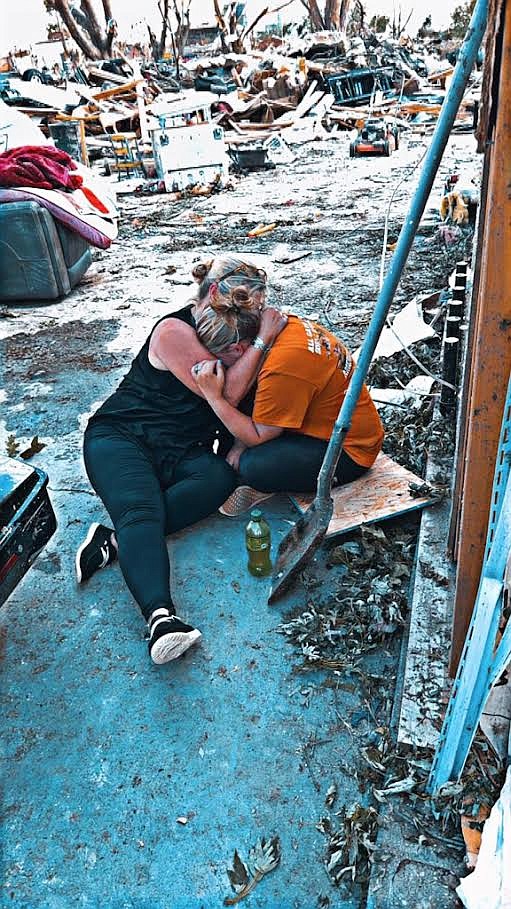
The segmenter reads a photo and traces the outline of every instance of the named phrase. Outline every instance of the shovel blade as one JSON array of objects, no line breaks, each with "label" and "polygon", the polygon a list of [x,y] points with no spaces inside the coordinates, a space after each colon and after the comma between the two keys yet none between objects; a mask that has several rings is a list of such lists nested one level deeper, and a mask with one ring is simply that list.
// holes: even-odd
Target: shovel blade
[{"label": "shovel blade", "polygon": [[285,591],[291,585],[297,574],[321,544],[331,519],[333,511],[333,502],[331,498],[318,503],[315,499],[304,515],[302,515],[280,544],[277,554],[268,603],[273,604]]}]

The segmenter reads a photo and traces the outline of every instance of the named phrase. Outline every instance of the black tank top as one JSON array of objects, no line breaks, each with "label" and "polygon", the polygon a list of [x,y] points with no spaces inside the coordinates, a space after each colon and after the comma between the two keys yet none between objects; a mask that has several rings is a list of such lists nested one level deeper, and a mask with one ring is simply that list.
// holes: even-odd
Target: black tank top
[{"label": "black tank top", "polygon": [[148,358],[150,339],[155,329],[164,319],[171,318],[178,319],[195,328],[191,304],[160,319],[153,328],[142,348],[134,360],[129,371],[117,389],[103,404],[90,419],[89,425],[111,424],[143,440],[146,445],[157,453],[159,459],[164,453],[181,452],[198,443],[211,444],[217,430],[221,425],[210,407],[204,399],[195,394],[169,371],[157,369],[151,365]]}]

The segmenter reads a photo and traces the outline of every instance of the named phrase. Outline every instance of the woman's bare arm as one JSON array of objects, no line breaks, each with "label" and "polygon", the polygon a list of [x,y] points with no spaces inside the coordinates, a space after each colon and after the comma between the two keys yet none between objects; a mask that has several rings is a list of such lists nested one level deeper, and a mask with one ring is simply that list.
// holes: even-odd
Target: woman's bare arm
[{"label": "woman's bare arm", "polygon": [[[204,397],[191,371],[193,364],[205,360],[218,360],[201,343],[194,329],[179,319],[169,317],[158,325],[151,338],[149,354],[152,365],[157,368],[168,369],[184,384],[199,396]],[[263,352],[250,345],[237,362],[227,370],[224,392],[225,399],[235,406],[240,402],[254,382],[263,360]],[[272,308],[267,308],[262,312],[259,336],[270,346],[287,323],[287,316]]]},{"label": "woman's bare arm", "polygon": [[268,425],[257,423],[250,417],[242,413],[223,396],[225,377],[225,370],[219,360],[213,361],[208,360],[201,363],[197,376],[197,381],[201,388],[212,409],[233,436],[246,447],[254,447],[277,437],[284,431],[282,427]]}]

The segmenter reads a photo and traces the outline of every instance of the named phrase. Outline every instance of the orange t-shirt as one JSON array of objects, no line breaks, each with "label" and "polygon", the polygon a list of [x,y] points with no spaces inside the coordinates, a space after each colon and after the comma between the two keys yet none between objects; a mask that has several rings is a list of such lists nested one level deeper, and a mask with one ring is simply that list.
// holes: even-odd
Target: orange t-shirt
[{"label": "orange t-shirt", "polygon": [[[275,341],[259,373],[252,419],[257,423],[281,427],[287,430],[329,441],[333,427],[346,393],[354,368],[352,357],[342,342],[322,326],[305,319],[290,315],[287,325]],[[352,417],[351,426],[345,438],[344,450],[359,466],[370,467],[381,449],[384,433],[378,412],[364,384]]]}]

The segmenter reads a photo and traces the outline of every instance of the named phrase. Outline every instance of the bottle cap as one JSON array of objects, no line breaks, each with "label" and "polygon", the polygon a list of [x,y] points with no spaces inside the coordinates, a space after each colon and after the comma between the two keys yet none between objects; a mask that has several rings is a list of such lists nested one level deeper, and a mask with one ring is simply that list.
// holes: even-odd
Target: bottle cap
[{"label": "bottle cap", "polygon": [[261,519],[262,515],[262,514],[261,510],[256,508],[251,511],[251,518],[255,520],[257,520]]}]

